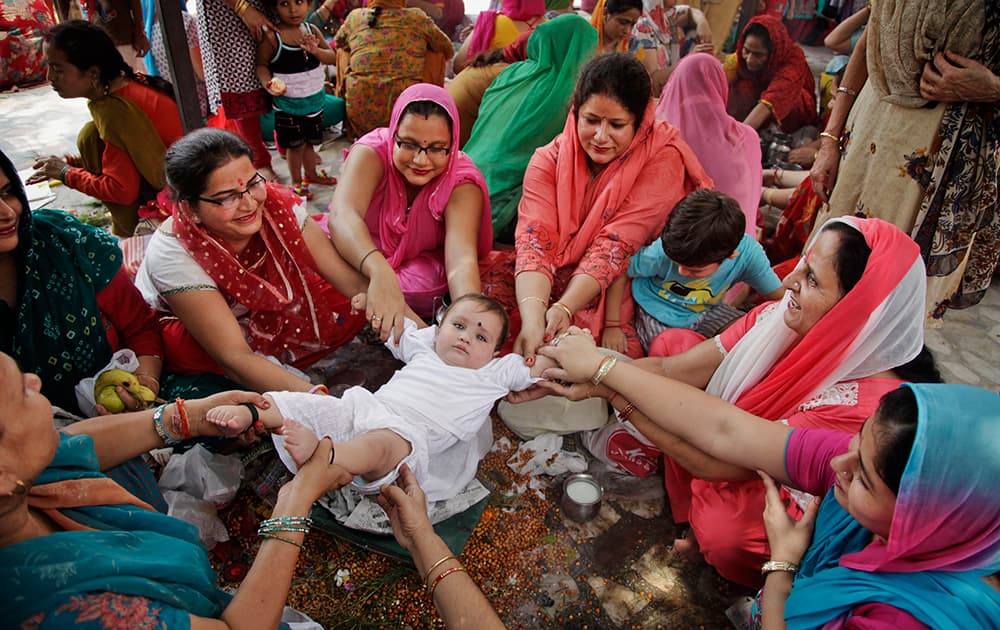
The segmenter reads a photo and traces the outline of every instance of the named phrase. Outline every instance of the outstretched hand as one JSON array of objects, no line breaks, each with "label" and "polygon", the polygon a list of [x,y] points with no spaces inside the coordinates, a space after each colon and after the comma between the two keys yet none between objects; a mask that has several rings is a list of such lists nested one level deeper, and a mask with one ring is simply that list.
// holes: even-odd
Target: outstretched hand
[{"label": "outstretched hand", "polygon": [[369,284],[365,308],[366,316],[373,331],[379,335],[380,339],[384,342],[392,336],[393,342],[397,344],[404,330],[404,324],[406,313],[406,306],[405,299],[397,279],[394,273],[379,273],[372,276]]},{"label": "outstretched hand", "polygon": [[546,379],[568,381],[574,383],[586,383],[597,370],[605,356],[599,351],[590,331],[572,326],[567,329],[568,334],[539,349],[537,353],[555,360],[560,367],[547,369],[543,375]]},{"label": "outstretched hand", "polygon": [[418,539],[429,534],[433,534],[433,529],[427,512],[425,495],[409,467],[405,463],[400,469],[396,484],[382,486],[377,501],[389,517],[395,540],[411,553]]},{"label": "outstretched hand", "polygon": [[818,497],[813,498],[801,519],[797,523],[788,513],[774,481],[766,472],[757,471],[764,484],[766,495],[766,504],[763,516],[766,531],[771,551],[771,559],[781,561],[799,564],[811,542],[820,502]]}]

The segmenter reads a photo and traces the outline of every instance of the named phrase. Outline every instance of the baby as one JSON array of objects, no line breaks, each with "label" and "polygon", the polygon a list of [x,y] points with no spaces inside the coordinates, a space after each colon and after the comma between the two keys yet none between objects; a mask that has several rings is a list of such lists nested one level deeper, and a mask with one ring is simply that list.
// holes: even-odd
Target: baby
[{"label": "baby", "polygon": [[[272,405],[258,414],[265,427],[275,431],[274,442],[282,461],[293,472],[310,457],[322,437],[330,437],[334,446],[334,462],[356,475],[354,484],[361,492],[376,492],[381,485],[392,482],[403,462],[413,470],[429,501],[448,499],[459,493],[473,479],[479,462],[492,445],[492,432],[488,416],[495,402],[509,392],[527,389],[554,362],[539,355],[534,366],[527,367],[522,356],[514,354],[494,358],[508,336],[509,321],[500,304],[483,295],[469,294],[456,299],[444,313],[441,325],[420,329],[408,319],[397,347],[390,339],[385,343],[394,356],[407,364],[374,394],[359,386],[348,389],[341,398],[294,392],[271,392],[264,395]],[[255,410],[242,406],[220,406],[208,411],[207,420],[221,427],[227,435],[238,435],[251,426]],[[356,296],[352,306],[363,309],[364,296]]]}]

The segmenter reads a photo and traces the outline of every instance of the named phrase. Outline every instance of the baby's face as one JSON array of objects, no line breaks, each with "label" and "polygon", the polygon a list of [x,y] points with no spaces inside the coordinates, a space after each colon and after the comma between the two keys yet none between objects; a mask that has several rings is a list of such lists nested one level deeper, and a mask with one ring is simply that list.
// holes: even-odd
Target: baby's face
[{"label": "baby's face", "polygon": [[448,365],[473,369],[477,369],[486,365],[496,354],[495,346],[502,329],[502,318],[496,313],[482,311],[477,303],[471,300],[464,300],[452,306],[449,310],[445,319],[438,328],[434,343],[435,352]]}]

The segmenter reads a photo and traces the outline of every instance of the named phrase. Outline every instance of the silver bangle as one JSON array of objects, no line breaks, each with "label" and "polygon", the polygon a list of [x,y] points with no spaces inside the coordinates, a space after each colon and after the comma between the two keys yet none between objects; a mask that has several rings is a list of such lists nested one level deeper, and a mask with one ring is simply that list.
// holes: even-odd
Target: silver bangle
[{"label": "silver bangle", "polygon": [[791,562],[769,560],[762,565],[761,570],[761,574],[766,576],[768,574],[774,572],[786,572],[794,574],[799,571],[799,565]]}]

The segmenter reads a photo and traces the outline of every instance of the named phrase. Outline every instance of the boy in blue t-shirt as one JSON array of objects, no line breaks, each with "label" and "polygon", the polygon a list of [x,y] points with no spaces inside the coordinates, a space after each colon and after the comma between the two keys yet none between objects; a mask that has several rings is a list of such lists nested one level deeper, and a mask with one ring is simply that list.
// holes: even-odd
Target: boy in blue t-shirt
[{"label": "boy in blue t-shirt", "polygon": [[667,219],[660,238],[632,255],[627,274],[632,278],[632,294],[636,304],[635,326],[643,347],[648,349],[649,343],[666,328],[690,328],[708,337],[715,335],[744,313],[722,302],[724,295],[735,283],[744,282],[769,299],[780,299],[784,293],[780,280],[773,271],[762,247],[745,232],[745,217],[736,201],[723,193],[710,190],[697,190],[686,195],[675,207]]}]

